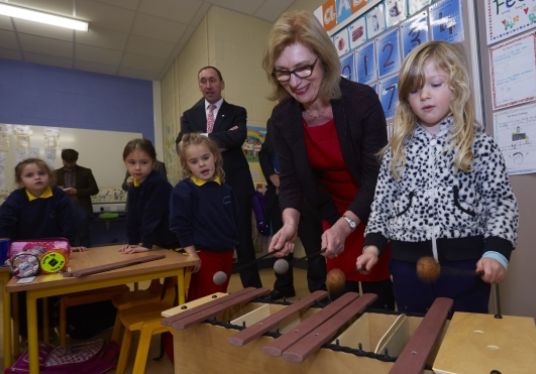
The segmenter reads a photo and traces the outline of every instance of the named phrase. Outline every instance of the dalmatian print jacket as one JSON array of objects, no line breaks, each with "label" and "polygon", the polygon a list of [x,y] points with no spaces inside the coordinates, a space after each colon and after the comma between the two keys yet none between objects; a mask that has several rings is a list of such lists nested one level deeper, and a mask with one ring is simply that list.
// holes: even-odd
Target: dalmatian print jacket
[{"label": "dalmatian print jacket", "polygon": [[431,254],[432,243],[438,250],[440,257],[449,260],[461,260],[479,258],[484,251],[496,251],[508,258],[516,242],[518,225],[518,207],[507,176],[505,164],[501,151],[492,139],[481,130],[476,133],[473,148],[473,163],[471,172],[458,171],[453,165],[454,150],[449,145],[449,136],[453,121],[450,116],[440,124],[439,134],[432,135],[421,126],[417,125],[412,137],[406,142],[406,162],[401,172],[401,178],[395,180],[389,172],[392,155],[389,150],[383,158],[366,231],[365,245],[373,244],[382,249],[388,239],[393,242],[393,258],[404,260],[415,260],[421,256]]}]

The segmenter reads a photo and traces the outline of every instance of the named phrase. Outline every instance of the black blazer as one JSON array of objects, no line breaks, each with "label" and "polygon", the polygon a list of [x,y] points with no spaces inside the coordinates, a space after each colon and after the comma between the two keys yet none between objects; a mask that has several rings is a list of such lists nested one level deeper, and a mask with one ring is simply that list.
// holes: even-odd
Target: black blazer
[{"label": "black blazer", "polygon": [[[89,215],[93,215],[91,196],[98,194],[99,190],[91,169],[76,165],[75,166],[75,186],[77,190],[77,194],[76,196],[78,205],[82,207]],[[64,176],[65,174],[65,170],[63,166],[62,168],[55,170],[56,185],[63,187],[65,182]]]},{"label": "black blazer", "polygon": [[[377,152],[387,144],[386,124],[381,105],[375,92],[368,86],[352,82],[342,78],[340,84],[342,97],[331,101],[335,124],[344,160],[353,179],[360,189],[348,208],[362,220],[366,220],[370,212],[370,206],[373,199],[380,162]],[[322,218],[334,223],[340,215],[329,193],[319,184],[318,179],[308,160],[305,144],[302,114],[303,108],[299,102],[289,97],[276,106],[272,113],[273,140],[280,164],[280,204],[282,209],[291,207],[299,210],[303,197],[318,209]]]},{"label": "black blazer", "polygon": [[[224,100],[218,111],[217,116],[215,120],[213,132],[209,134],[209,138],[217,143],[222,152],[224,170],[226,183],[232,187],[234,195],[239,199],[245,196],[251,195],[254,191],[252,178],[246,158],[242,150],[242,145],[246,139],[247,133],[247,113],[245,108],[228,103]],[[177,141],[181,140],[183,134],[194,132],[206,132],[206,117],[205,102],[204,98],[199,101],[191,108],[184,112],[181,118],[181,130],[178,136]]]}]

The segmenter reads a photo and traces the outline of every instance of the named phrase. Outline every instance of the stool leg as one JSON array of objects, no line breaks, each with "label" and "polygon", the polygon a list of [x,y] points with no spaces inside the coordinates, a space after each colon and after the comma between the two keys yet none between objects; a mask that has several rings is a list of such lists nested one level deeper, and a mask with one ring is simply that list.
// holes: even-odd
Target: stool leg
[{"label": "stool leg", "polygon": [[120,352],[116,368],[116,374],[123,374],[126,368],[128,360],[130,353],[130,349],[132,337],[132,333],[129,329],[125,329],[121,345]]},{"label": "stool leg", "polygon": [[60,298],[59,307],[60,308],[59,315],[59,328],[58,326],[59,334],[59,340],[60,346],[65,347],[66,345],[66,330],[67,320],[66,309],[67,309],[64,301],[63,298]]},{"label": "stool leg", "polygon": [[121,340],[121,336],[122,324],[119,317],[119,311],[117,311],[115,320],[111,336],[111,341],[113,341],[119,344]]},{"label": "stool leg", "polygon": [[142,327],[140,335],[133,369],[132,374],[141,374],[145,373],[145,368],[146,364],[153,331],[149,328]]}]

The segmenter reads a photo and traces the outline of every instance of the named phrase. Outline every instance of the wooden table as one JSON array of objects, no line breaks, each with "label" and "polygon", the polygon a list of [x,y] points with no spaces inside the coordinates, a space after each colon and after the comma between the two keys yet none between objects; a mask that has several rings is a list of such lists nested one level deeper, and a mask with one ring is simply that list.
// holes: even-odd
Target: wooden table
[{"label": "wooden table", "polygon": [[[185,303],[186,284],[190,274],[190,269],[199,261],[189,256],[169,250],[153,250],[149,254],[165,254],[165,258],[78,278],[74,277],[65,277],[61,274],[38,275],[31,283],[24,283],[13,277],[6,286],[7,291],[11,293],[26,291],[27,309],[28,343],[28,350],[30,362],[30,374],[39,373],[38,354],[38,348],[37,299],[83,291],[160,278],[176,277],[178,286],[178,300],[179,304]],[[89,251],[72,253],[68,265],[71,271],[123,261],[130,258],[147,256],[147,252],[126,255],[117,251],[122,245],[89,248]]]}]

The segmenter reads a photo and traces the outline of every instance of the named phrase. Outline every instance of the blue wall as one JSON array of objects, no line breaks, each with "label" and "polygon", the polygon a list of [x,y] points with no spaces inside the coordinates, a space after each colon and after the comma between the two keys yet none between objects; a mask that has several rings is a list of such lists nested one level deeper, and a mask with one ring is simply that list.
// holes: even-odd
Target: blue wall
[{"label": "blue wall", "polygon": [[136,132],[141,132],[145,137],[154,141],[152,81],[132,79],[40,65],[0,59],[0,123],[36,125],[101,130]]}]

